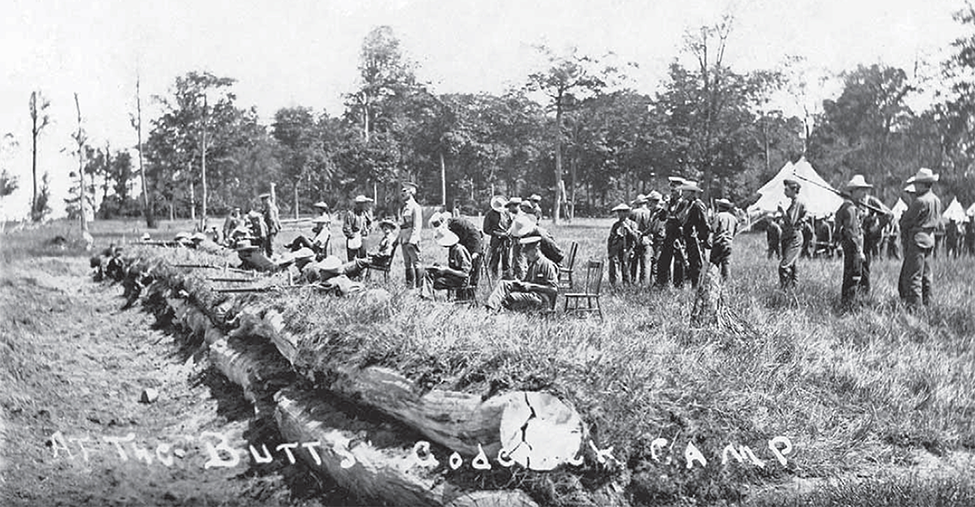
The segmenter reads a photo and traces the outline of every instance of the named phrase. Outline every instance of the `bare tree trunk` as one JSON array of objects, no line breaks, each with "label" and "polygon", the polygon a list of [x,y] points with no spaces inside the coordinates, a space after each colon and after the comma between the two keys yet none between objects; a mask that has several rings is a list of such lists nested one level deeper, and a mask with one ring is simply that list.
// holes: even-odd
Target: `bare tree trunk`
[{"label": "bare tree trunk", "polygon": [[190,217],[193,222],[197,221],[196,220],[196,212],[195,205],[196,207],[195,196],[195,190],[194,185],[191,180],[189,184],[190,186],[189,194],[190,200]]},{"label": "bare tree trunk", "polygon": [[204,92],[202,143],[202,158],[201,162],[202,182],[202,194],[201,219],[199,227],[200,231],[205,232],[207,225],[207,202],[208,198],[207,185],[206,162],[206,147],[207,101],[207,95]]},{"label": "bare tree trunk", "polygon": [[143,213],[148,228],[156,228],[156,224],[152,206],[152,201],[149,197],[147,180],[143,162],[143,150],[141,132],[141,106],[140,79],[137,74],[137,81],[136,85],[137,91],[137,112],[136,125],[138,145],[137,147],[139,167],[143,200]]},{"label": "bare tree trunk", "polygon": [[442,201],[442,205],[445,211],[447,209],[446,188],[446,175],[445,162],[442,150],[438,153],[441,171],[441,185]]},{"label": "bare tree trunk", "polygon": [[92,246],[91,236],[89,231],[86,208],[87,200],[87,196],[84,173],[84,147],[85,141],[84,134],[82,130],[82,119],[78,94],[74,93],[77,114],[78,126],[77,136],[80,186],[79,191],[79,204],[81,211],[81,233],[86,242],[86,250],[90,250]]},{"label": "bare tree trunk", "polygon": [[563,190],[562,181],[562,152],[561,133],[563,109],[562,101],[563,99],[563,93],[560,89],[556,98],[555,152],[555,160],[556,164],[555,171],[555,180],[556,186],[555,199],[553,211],[553,224],[557,225],[559,222],[561,209],[562,199],[561,191]]},{"label": "bare tree trunk", "polygon": [[299,199],[298,186],[298,182],[296,181],[293,187],[294,201],[294,219],[297,220],[299,219]]}]

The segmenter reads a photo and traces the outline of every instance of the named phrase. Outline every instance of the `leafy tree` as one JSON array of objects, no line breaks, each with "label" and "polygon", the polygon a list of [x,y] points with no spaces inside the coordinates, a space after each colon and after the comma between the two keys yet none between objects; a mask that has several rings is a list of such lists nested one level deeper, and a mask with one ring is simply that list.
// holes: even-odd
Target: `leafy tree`
[{"label": "leafy tree", "polygon": [[280,157],[283,177],[291,183],[295,198],[293,210],[297,219],[299,206],[298,200],[299,186],[301,182],[309,180],[313,173],[330,180],[331,165],[327,163],[327,156],[319,130],[318,123],[314,117],[310,108],[301,107],[279,109],[275,114],[272,132],[280,147]]},{"label": "leafy tree", "polygon": [[541,46],[537,49],[547,55],[550,67],[544,71],[532,73],[529,77],[526,86],[526,90],[543,92],[549,98],[549,105],[555,113],[554,133],[555,175],[556,191],[552,217],[554,222],[558,223],[561,213],[563,177],[562,154],[563,132],[563,116],[566,111],[579,101],[602,92],[607,87],[609,76],[616,72],[615,68],[609,67],[598,69],[598,62],[589,56],[581,55],[574,48],[569,56],[557,56],[548,47]]},{"label": "leafy tree", "polygon": [[33,184],[31,212],[32,220],[39,221],[44,217],[47,204],[45,199],[43,203],[41,202],[38,188],[37,171],[37,144],[39,136],[50,121],[47,111],[50,105],[50,101],[43,97],[40,91],[32,91],[29,103],[29,110],[31,119],[32,153],[32,178]]},{"label": "leafy tree", "polygon": [[0,198],[2,198],[11,195],[19,186],[19,182],[17,177],[8,172],[6,168],[0,170]]}]

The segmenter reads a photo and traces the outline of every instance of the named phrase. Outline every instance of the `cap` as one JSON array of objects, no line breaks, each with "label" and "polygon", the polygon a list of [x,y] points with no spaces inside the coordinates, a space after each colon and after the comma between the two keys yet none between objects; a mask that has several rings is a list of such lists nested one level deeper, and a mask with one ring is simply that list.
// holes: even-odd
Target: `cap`
[{"label": "cap", "polygon": [[625,203],[621,203],[616,206],[611,210],[612,212],[627,211],[631,211],[631,207]]},{"label": "cap", "polygon": [[511,198],[507,201],[506,206],[519,205],[523,202],[521,198],[516,196]]},{"label": "cap", "polygon": [[733,207],[733,203],[730,200],[721,198],[723,199],[717,199],[714,203],[720,208],[729,209]]},{"label": "cap", "polygon": [[329,208],[328,204],[323,201],[318,201],[320,202],[316,202],[313,206],[317,208],[327,209]]},{"label": "cap", "polygon": [[358,204],[374,202],[372,201],[374,200],[364,195],[359,194],[361,195],[357,195],[354,199],[354,202]]},{"label": "cap", "polygon": [[528,237],[524,237],[519,240],[519,245],[531,245],[539,243],[541,240],[541,236],[532,236]]}]

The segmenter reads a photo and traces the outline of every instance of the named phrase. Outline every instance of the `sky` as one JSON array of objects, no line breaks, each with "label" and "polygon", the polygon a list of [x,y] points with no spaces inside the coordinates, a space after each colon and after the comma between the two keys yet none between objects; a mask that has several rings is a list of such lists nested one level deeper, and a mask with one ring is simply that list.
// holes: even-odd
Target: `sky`
[{"label": "sky", "polygon": [[[0,26],[0,136],[11,134],[0,146],[0,166],[19,177],[20,189],[1,203],[8,218],[22,217],[28,210],[31,191],[29,96],[36,89],[49,99],[52,123],[39,138],[39,172],[51,173],[54,214],[62,214],[70,171],[77,168],[71,135],[78,127],[73,94],[78,93],[84,128],[92,145],[131,148],[138,142],[129,118],[135,113],[137,75],[141,83],[144,139],[149,120],[160,113],[151,96],[169,94],[177,76],[196,70],[234,78],[239,107],[255,106],[265,125],[280,107],[305,106],[337,116],[343,112],[343,95],[356,89],[359,52],[365,35],[376,26],[391,25],[407,55],[419,64],[417,75],[439,93],[466,92],[498,93],[523,83],[528,74],[544,66],[533,46],[542,43],[560,52],[576,46],[582,53],[636,63],[638,68],[629,72],[631,87],[647,94],[659,89],[668,64],[680,55],[684,31],[715,23],[726,13],[735,16],[725,61],[738,72],[779,67],[787,56],[803,56],[808,75],[833,74],[876,63],[900,67],[912,74],[916,61],[929,62],[920,71],[932,75],[963,28],[951,16],[964,5],[963,0],[448,0],[168,0],[164,3],[123,0],[7,0]],[[840,93],[834,82],[812,87],[817,101]]]}]

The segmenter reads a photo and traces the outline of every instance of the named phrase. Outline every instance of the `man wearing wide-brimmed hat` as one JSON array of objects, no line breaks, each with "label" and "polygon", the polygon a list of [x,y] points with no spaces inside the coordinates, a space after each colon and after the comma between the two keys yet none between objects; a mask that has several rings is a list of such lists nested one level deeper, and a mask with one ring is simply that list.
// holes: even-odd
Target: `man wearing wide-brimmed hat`
[{"label": "man wearing wide-brimmed hat", "polygon": [[738,230],[738,220],[732,211],[734,206],[730,200],[721,198],[715,201],[717,212],[712,219],[711,228],[713,238],[709,262],[718,267],[722,279],[726,280],[729,276],[729,267],[733,240]]},{"label": "man wearing wide-brimmed hat", "polygon": [[658,191],[654,190],[647,195],[647,206],[650,210],[650,225],[649,229],[650,243],[650,253],[649,278],[651,285],[656,281],[658,265],[665,234],[665,227],[667,215],[665,205],[662,201],[662,196]]},{"label": "man wearing wide-brimmed hat", "polygon": [[511,224],[511,218],[505,207],[508,201],[502,196],[494,196],[491,200],[489,209],[485,214],[482,225],[482,231],[490,238],[488,258],[488,272],[494,277],[501,275],[510,276],[510,250],[508,230]]},{"label": "man wearing wide-brimmed hat", "polygon": [[639,237],[635,223],[629,218],[631,207],[622,202],[611,210],[616,216],[617,220],[612,224],[607,243],[607,250],[609,262],[609,283],[615,286],[620,278],[625,285],[631,282],[630,276],[629,261]]},{"label": "man wearing wide-brimmed hat", "polygon": [[904,292],[901,296],[911,307],[920,304],[927,305],[931,303],[933,283],[930,262],[930,258],[935,245],[935,234],[941,225],[942,205],[940,198],[930,188],[940,177],[930,169],[922,168],[907,182],[914,184],[916,191],[915,198],[903,215],[901,221],[902,234],[906,235],[907,239],[904,259],[900,275],[900,282]]},{"label": "man wearing wide-brimmed hat", "polygon": [[551,308],[558,292],[558,269],[556,265],[540,253],[539,246],[542,238],[535,236],[523,238],[519,239],[529,263],[525,278],[521,280],[501,280],[489,297],[486,306],[492,310],[508,309],[517,310],[542,310]]},{"label": "man wearing wide-brimmed hat", "polygon": [[234,207],[225,220],[223,226],[223,233],[222,237],[224,241],[228,246],[231,245],[231,236],[234,230],[235,230],[242,225],[241,212],[240,207]]},{"label": "man wearing wide-brimmed hat", "polygon": [[420,256],[420,238],[422,226],[422,209],[415,199],[417,184],[410,182],[404,182],[401,191],[401,197],[404,204],[400,214],[400,225],[399,240],[404,263],[406,284],[408,288],[419,288],[423,274]]},{"label": "man wearing wide-brimmed hat", "polygon": [[532,194],[529,199],[532,207],[531,213],[536,217],[536,223],[541,221],[543,217],[543,212],[540,203],[542,199],[540,195],[536,194]]},{"label": "man wearing wide-brimmed hat", "polygon": [[797,263],[802,247],[802,241],[801,226],[806,217],[806,209],[804,201],[799,197],[801,186],[797,179],[787,177],[784,181],[784,193],[789,202],[788,207],[784,209],[780,204],[778,208],[781,229],[780,244],[781,258],[778,269],[780,288],[784,290],[795,288],[798,277]]},{"label": "man wearing wide-brimmed hat", "polygon": [[357,258],[365,258],[366,252],[364,238],[368,236],[372,225],[372,217],[369,211],[369,206],[373,201],[372,199],[360,194],[353,199],[353,209],[347,212],[344,217],[342,230],[346,240],[346,247],[347,259],[350,261]]},{"label": "man wearing wide-brimmed hat", "polygon": [[466,247],[459,242],[459,236],[447,229],[438,229],[435,239],[439,245],[448,249],[448,262],[446,267],[435,264],[425,268],[421,282],[420,297],[433,298],[433,290],[446,290],[460,288],[466,284],[472,273],[472,258]]},{"label": "man wearing wide-brimmed hat", "polygon": [[865,210],[858,206],[866,199],[867,190],[873,187],[866,182],[862,175],[857,174],[844,186],[848,196],[836,213],[836,228],[843,254],[844,266],[841,293],[841,302],[844,307],[849,308],[858,302],[859,298],[869,292],[870,259],[865,255],[864,246],[864,236],[862,224],[866,214]]}]

